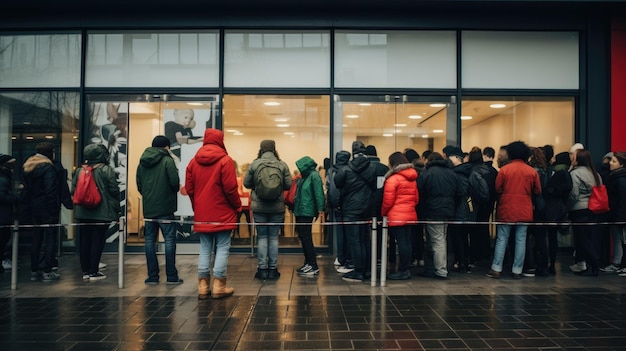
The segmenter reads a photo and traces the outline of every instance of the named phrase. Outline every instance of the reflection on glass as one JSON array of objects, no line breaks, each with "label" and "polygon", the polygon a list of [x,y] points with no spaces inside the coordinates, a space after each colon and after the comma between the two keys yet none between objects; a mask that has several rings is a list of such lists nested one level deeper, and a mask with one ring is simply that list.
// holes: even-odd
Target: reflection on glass
[{"label": "reflection on glass", "polygon": [[[330,111],[330,100],[328,96],[310,95],[225,95],[223,109],[223,129],[225,133],[225,144],[231,156],[237,163],[240,172],[257,157],[261,140],[274,139],[281,160],[285,161],[294,175],[296,170],[295,161],[306,155],[314,159],[319,167],[323,169],[324,159],[329,157],[330,133],[329,121]],[[287,211],[285,221],[287,222],[280,232],[280,247],[300,246],[292,224],[295,218]],[[242,224],[233,239],[233,245],[249,245],[249,229],[245,222],[245,216],[241,216]],[[314,222],[313,229],[314,245],[326,247],[328,238],[322,225]],[[320,169],[320,174],[324,178],[324,170]],[[248,192],[246,188],[241,192]]]}]

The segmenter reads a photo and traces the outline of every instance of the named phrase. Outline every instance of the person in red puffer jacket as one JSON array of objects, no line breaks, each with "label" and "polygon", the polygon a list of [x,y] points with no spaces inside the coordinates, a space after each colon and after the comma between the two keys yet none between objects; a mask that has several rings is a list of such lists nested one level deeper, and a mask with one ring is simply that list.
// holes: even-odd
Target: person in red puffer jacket
[{"label": "person in red puffer jacket", "polygon": [[[231,231],[237,228],[237,218],[242,206],[240,199],[234,162],[225,149],[223,132],[216,129],[208,128],[205,132],[202,146],[187,166],[185,189],[191,201],[194,212],[194,231],[199,234],[200,242],[200,250],[198,264],[199,292],[199,299],[206,299],[210,294],[214,298],[221,298],[233,295],[234,289],[226,286],[226,272],[231,240]],[[213,269],[214,278],[213,287],[209,291],[210,269],[210,257],[214,242],[216,247],[215,261]]]},{"label": "person in red puffer jacket", "polygon": [[[390,235],[390,240],[396,240],[399,253],[399,264],[398,271],[390,274],[388,278],[394,280],[402,280],[411,278],[410,266],[412,253],[411,248],[411,225],[417,221],[416,205],[418,204],[419,198],[416,180],[418,176],[416,170],[404,155],[400,152],[395,152],[389,156],[389,162],[391,170],[385,175],[383,198],[381,212],[383,216],[387,216]],[[390,253],[395,255],[395,252]]]}]

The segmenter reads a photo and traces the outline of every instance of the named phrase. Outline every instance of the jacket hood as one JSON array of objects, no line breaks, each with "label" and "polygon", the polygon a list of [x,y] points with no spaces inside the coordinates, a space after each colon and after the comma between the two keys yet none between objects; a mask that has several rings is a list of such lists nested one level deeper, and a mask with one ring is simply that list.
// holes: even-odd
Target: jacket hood
[{"label": "jacket hood", "polygon": [[108,163],[109,153],[105,146],[100,144],[90,144],[85,147],[83,151],[83,163],[91,165],[101,163]]},{"label": "jacket hood", "polygon": [[223,139],[224,135],[222,131],[215,129],[209,128],[204,132],[204,137],[203,146],[199,149],[194,158],[199,164],[204,165],[210,165],[218,161],[223,157],[227,155]]},{"label": "jacket hood", "polygon": [[365,154],[365,150],[366,151],[364,143],[360,141],[354,141],[352,144],[352,153],[353,155],[360,154]]},{"label": "jacket hood", "polygon": [[619,168],[613,171],[609,174],[609,179],[611,180],[619,178],[626,177],[626,168],[622,168]]},{"label": "jacket hood", "polygon": [[311,158],[308,156],[304,156],[295,162],[296,165],[298,169],[305,178],[307,176],[316,169],[317,165],[315,161]]},{"label": "jacket hood", "polygon": [[349,161],[351,156],[349,152],[344,150],[337,152],[335,156],[335,164],[332,166],[340,166],[347,165]]},{"label": "jacket hood", "polygon": [[453,170],[457,173],[459,173],[467,177],[471,174],[473,166],[471,163],[464,163],[454,167]]},{"label": "jacket hood", "polygon": [[410,181],[416,181],[417,179],[417,171],[416,171],[411,163],[403,163],[405,164],[400,164],[396,166],[390,170],[385,174],[385,178],[386,180],[388,178],[394,174],[398,174]]},{"label": "jacket hood", "polygon": [[445,160],[432,160],[434,161],[430,161],[426,164],[426,168],[429,168],[437,166],[440,167],[450,168],[450,164],[449,161]]},{"label": "jacket hood", "polygon": [[39,154],[35,154],[27,159],[24,164],[23,167],[24,173],[27,174],[32,173],[38,167],[47,164],[52,165],[52,161],[47,157],[43,155]]},{"label": "jacket hood", "polygon": [[153,167],[159,163],[164,157],[170,157],[168,152],[165,148],[159,147],[148,147],[143,153],[140,159],[141,165],[147,168]]}]

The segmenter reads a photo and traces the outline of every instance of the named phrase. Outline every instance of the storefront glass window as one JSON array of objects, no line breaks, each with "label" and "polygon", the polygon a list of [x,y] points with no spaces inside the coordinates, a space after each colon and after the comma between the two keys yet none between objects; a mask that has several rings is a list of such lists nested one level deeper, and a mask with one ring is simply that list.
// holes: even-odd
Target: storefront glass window
[{"label": "storefront glass window", "polygon": [[456,88],[456,33],[452,31],[336,31],[335,36],[335,86],[349,88],[371,87],[386,88]]},{"label": "storefront glass window", "polygon": [[91,87],[217,87],[219,83],[219,34],[214,30],[205,32],[123,33],[90,33],[88,37],[86,67],[86,86]]},{"label": "storefront glass window", "polygon": [[482,148],[490,146],[497,150],[502,146],[514,141],[521,140],[532,146],[539,147],[548,144],[553,146],[556,153],[567,151],[574,143],[574,120],[575,114],[574,97],[465,97],[462,104],[461,119],[462,133],[461,138],[463,151],[469,151],[474,145]]},{"label": "storefront glass window", "polygon": [[26,35],[0,36],[0,88],[45,87],[76,87],[80,86],[81,42],[81,34],[49,34],[47,35]]},{"label": "storefront glass window", "polygon": [[299,31],[226,31],[225,35],[224,60],[224,86],[231,87],[317,87],[327,88],[330,84],[330,53],[329,32]]},{"label": "storefront glass window", "polygon": [[[330,97],[321,95],[224,95],[223,128],[225,135],[225,143],[230,155],[237,163],[239,171],[243,172],[252,161],[257,158],[261,140],[270,139],[275,141],[277,154],[288,165],[292,174],[296,174],[297,169],[295,162],[303,156],[314,158],[323,179],[325,175],[323,168],[324,159],[329,157],[330,137]],[[294,231],[294,218],[292,212],[286,211],[285,219],[286,224],[280,227],[280,247],[301,247],[298,238]],[[329,238],[326,229],[320,224],[318,219],[313,225],[313,237],[315,246],[327,246]],[[249,228],[242,224],[233,237],[233,245],[249,245]],[[241,216],[241,222],[245,223],[245,217]],[[244,188],[245,193],[250,191]]]},{"label": "storefront glass window", "polygon": [[[77,145],[78,137],[78,121],[80,101],[78,92],[57,91],[49,92],[0,93],[0,152],[14,156],[16,160],[14,172],[14,183],[16,190],[22,178],[22,166],[25,160],[36,153],[35,149],[38,143],[47,142],[54,144],[55,154],[55,161],[59,162],[67,171],[68,181],[69,186],[78,161]],[[73,246],[75,237],[75,226],[59,227],[60,242],[65,246]],[[73,222],[72,212],[61,205],[60,223],[69,224]]]}]

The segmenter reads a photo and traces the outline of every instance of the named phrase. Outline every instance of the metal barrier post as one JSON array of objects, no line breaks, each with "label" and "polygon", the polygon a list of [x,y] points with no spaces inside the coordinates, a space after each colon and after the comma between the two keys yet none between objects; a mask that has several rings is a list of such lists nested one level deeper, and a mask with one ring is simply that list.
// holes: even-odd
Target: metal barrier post
[{"label": "metal barrier post", "polygon": [[388,249],[387,251],[388,243],[388,218],[384,215],[382,225],[382,231],[381,254],[381,267],[380,286],[382,287],[386,286],[386,276],[388,261]]},{"label": "metal barrier post", "polygon": [[11,280],[11,290],[17,290],[17,284],[18,262],[18,246],[19,226],[17,218],[14,222],[12,233],[12,257]]},{"label": "metal barrier post", "polygon": [[372,287],[376,286],[377,274],[377,218],[373,216],[372,220],[371,233],[371,277],[370,284]]},{"label": "metal barrier post", "polygon": [[256,233],[256,224],[254,220],[252,208],[250,205],[249,215],[250,213],[251,227],[251,232],[249,233],[251,242],[250,247],[251,251],[250,252],[250,257],[254,257],[254,248]]},{"label": "metal barrier post", "polygon": [[124,288],[124,263],[125,247],[127,230],[126,219],[125,217],[121,217],[119,221],[119,230],[120,234],[118,237],[118,288]]}]

